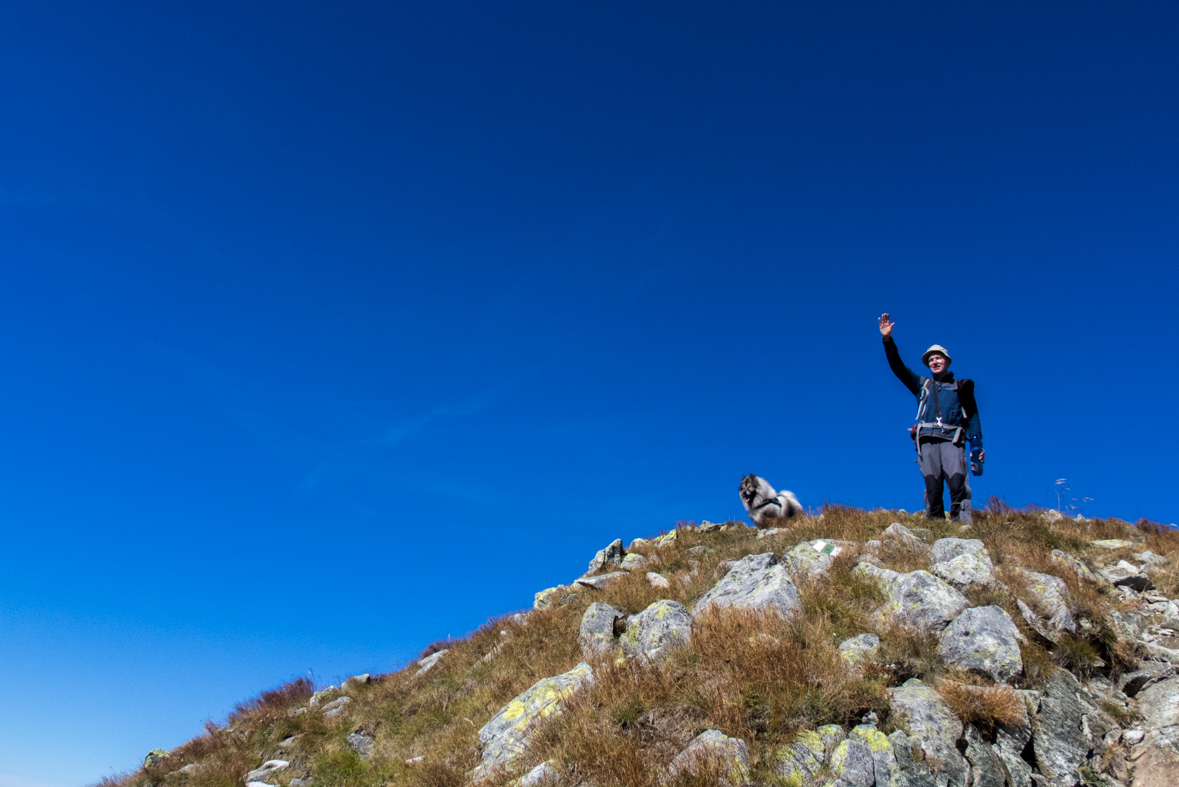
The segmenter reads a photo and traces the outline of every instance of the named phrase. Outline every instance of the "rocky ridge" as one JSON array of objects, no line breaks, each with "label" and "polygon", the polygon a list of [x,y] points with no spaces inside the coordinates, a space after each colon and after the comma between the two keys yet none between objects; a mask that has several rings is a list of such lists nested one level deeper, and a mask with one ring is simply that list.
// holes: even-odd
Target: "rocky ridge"
[{"label": "rocky ridge", "polygon": [[[560,725],[580,714],[626,670],[651,678],[699,660],[694,637],[715,638],[718,627],[751,620],[742,648],[776,649],[807,618],[829,581],[861,595],[867,614],[855,619],[864,629],[829,645],[838,660],[833,679],[881,689],[879,697],[862,702],[861,717],[808,727],[805,713],[790,723],[737,722],[732,715],[697,713],[649,749],[652,760],[633,783],[890,787],[1136,785],[1179,784],[1179,604],[1154,584],[1165,575],[1173,594],[1176,551],[1160,554],[1141,548],[1145,537],[1130,525],[1067,523],[1068,538],[1055,538],[1063,518],[1033,515],[1044,522],[1024,523],[1047,542],[1026,554],[995,557],[973,530],[948,523],[929,529],[892,522],[863,540],[802,538],[825,529],[822,516],[792,530],[756,531],[736,523],[685,526],[654,539],[616,540],[595,554],[583,577],[536,593],[532,610],[493,622],[477,657],[464,653],[461,674],[468,683],[506,657],[515,640],[536,640],[538,630],[576,614],[571,668],[540,678],[506,702],[487,708],[482,720],[462,717],[478,741],[468,758],[421,754],[393,745],[368,698],[396,685],[398,697],[409,698],[453,681],[461,648],[439,649],[392,676],[359,676],[282,708],[264,727],[242,724],[210,732],[210,740],[255,736],[273,742],[260,748],[253,767],[218,783],[263,787],[360,784],[361,774],[378,774],[383,783],[606,786],[623,780],[562,747]],[[126,784],[202,786],[213,770],[194,756],[200,747],[175,752],[153,751]],[[898,658],[898,641],[923,653],[922,658]],[[412,716],[413,702],[399,705],[399,726]],[[1156,531],[1153,541],[1179,542]]]}]

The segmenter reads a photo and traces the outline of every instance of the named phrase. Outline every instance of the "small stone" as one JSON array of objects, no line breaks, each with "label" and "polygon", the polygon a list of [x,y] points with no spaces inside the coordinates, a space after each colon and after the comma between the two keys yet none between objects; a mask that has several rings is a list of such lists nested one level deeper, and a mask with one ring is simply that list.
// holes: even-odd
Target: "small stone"
[{"label": "small stone", "polygon": [[545,589],[534,594],[534,610],[543,610],[548,609],[558,602],[561,597],[566,591],[564,585]]},{"label": "small stone", "polygon": [[630,553],[625,556],[621,563],[621,568],[627,571],[639,570],[645,567],[649,560],[642,555],[637,553]]},{"label": "small stone", "polygon": [[1135,555],[1135,557],[1140,563],[1156,565],[1162,565],[1166,563],[1167,559],[1148,550],[1147,550]]},{"label": "small stone", "polygon": [[903,574],[873,566],[867,563],[860,563],[853,571],[853,575],[874,581],[886,594],[886,602],[878,613],[884,620],[921,630],[936,632],[943,628],[963,610],[970,605],[965,596],[942,580],[923,570],[919,570]]},{"label": "small stone", "polygon": [[909,679],[902,686],[888,690],[892,708],[891,718],[896,725],[906,732],[913,746],[927,762],[937,762],[950,783],[964,784],[968,766],[957,748],[957,742],[962,735],[963,725],[953,711],[935,690],[916,679]]},{"label": "small stone", "polygon": [[1139,729],[1129,729],[1122,732],[1122,739],[1131,746],[1140,743],[1145,737],[1145,732]]},{"label": "small stone", "polygon": [[1086,564],[1076,557],[1055,548],[1051,553],[1051,560],[1070,570],[1076,574],[1081,578],[1097,584],[1104,584],[1104,580],[1092,571]]},{"label": "small stone", "polygon": [[361,731],[357,731],[348,735],[346,739],[347,745],[358,755],[361,760],[366,761],[370,758],[373,752],[374,744],[374,738]]},{"label": "small stone", "polygon": [[419,668],[412,677],[416,678],[424,674],[434,667],[449,651],[449,649],[442,649],[418,661],[417,665]]},{"label": "small stone", "polygon": [[647,572],[646,577],[651,586],[655,588],[661,589],[670,588],[670,583],[666,577],[656,572]]},{"label": "small stone", "polygon": [[196,772],[202,768],[202,764],[198,763],[189,763],[178,770],[182,773],[189,774]]},{"label": "small stone", "polygon": [[619,571],[591,577],[583,577],[576,580],[575,584],[594,589],[599,590],[603,589],[618,580],[629,575],[626,571]]},{"label": "small stone", "polygon": [[865,633],[841,642],[838,648],[841,657],[852,669],[857,669],[874,657],[879,649],[880,640],[877,635],[870,633]]},{"label": "small stone", "polygon": [[1107,539],[1103,540],[1096,540],[1089,542],[1094,546],[1105,549],[1115,550],[1118,549],[1129,548],[1133,546],[1132,542],[1124,540],[1114,539]]},{"label": "small stone", "polygon": [[546,762],[537,766],[527,773],[519,782],[519,787],[547,787],[550,785],[557,785],[559,782],[559,774],[551,762]]},{"label": "small stone", "polygon": [[763,530],[759,530],[755,538],[759,540],[788,532],[788,530],[780,528],[770,528]]},{"label": "small stone", "polygon": [[[323,706],[323,712],[324,718],[333,718],[343,713],[345,707],[348,703],[352,702],[352,698],[347,696],[343,696]],[[421,670],[414,675],[421,674]]]},{"label": "small stone", "polygon": [[145,757],[143,763],[143,768],[147,769],[158,765],[172,756],[171,751],[162,749],[153,749]]},{"label": "small stone", "polygon": [[833,724],[820,726],[816,731],[823,743],[826,758],[829,759],[840,743],[847,739],[847,734],[841,726]]},{"label": "small stone", "polygon": [[793,582],[798,582],[808,579],[816,579],[825,575],[829,570],[834,558],[845,551],[857,547],[853,542],[814,540],[798,544],[783,555],[782,564]]},{"label": "small stone", "polygon": [[674,758],[667,769],[672,776],[695,774],[701,770],[703,765],[711,760],[720,766],[720,783],[733,787],[741,787],[748,782],[750,773],[750,760],[748,746],[743,740],[726,736],[718,730],[708,730],[699,735],[691,744]]},{"label": "small stone", "polygon": [[245,781],[262,781],[271,774],[287,769],[289,766],[289,761],[276,759],[264,762],[260,767],[247,773],[245,777]]},{"label": "small stone", "polygon": [[313,783],[313,780],[309,778],[305,779],[299,778],[292,778],[290,781],[290,787],[312,787]]},{"label": "small stone", "polygon": [[896,540],[911,547],[920,548],[926,546],[914,532],[897,522],[894,522],[887,527],[883,534],[885,538]]}]

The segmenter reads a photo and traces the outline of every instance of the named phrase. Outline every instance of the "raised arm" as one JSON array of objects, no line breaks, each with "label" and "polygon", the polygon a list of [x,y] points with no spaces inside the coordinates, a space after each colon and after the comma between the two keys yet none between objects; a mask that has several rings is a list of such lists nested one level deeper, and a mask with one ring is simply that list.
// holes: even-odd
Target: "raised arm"
[{"label": "raised arm", "polygon": [[879,327],[882,337],[887,359],[891,369],[901,382],[916,396],[920,395],[921,385],[921,378],[905,365],[901,359],[892,336],[892,331],[896,324],[891,321],[889,314],[885,313],[879,319]]}]

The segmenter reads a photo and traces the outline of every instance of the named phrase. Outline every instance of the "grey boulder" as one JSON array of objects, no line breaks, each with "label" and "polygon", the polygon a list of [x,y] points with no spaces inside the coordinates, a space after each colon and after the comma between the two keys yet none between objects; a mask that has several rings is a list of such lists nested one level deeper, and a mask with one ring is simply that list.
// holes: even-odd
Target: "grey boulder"
[{"label": "grey boulder", "polygon": [[1026,588],[1036,603],[1049,617],[1048,625],[1058,630],[1075,633],[1076,625],[1067,606],[1070,596],[1066,583],[1056,576],[1030,571],[1023,571],[1022,574],[1026,581]]},{"label": "grey boulder", "polygon": [[852,573],[858,576],[876,582],[885,594],[886,599],[878,614],[885,620],[905,627],[936,632],[943,628],[968,606],[968,600],[958,591],[942,580],[923,570],[919,570],[903,574],[873,566],[867,563],[860,563]]},{"label": "grey boulder", "polygon": [[1130,754],[1136,763],[1134,787],[1168,787],[1175,784],[1179,769],[1179,677],[1173,677],[1149,686],[1138,694],[1139,709],[1144,718],[1145,733]]},{"label": "grey boulder", "polygon": [[996,682],[1005,683],[1022,672],[1023,666],[1018,639],[1019,632],[1007,612],[998,606],[987,606],[963,610],[939,635],[939,656],[944,663],[965,670],[984,673],[992,677]]},{"label": "grey boulder", "polygon": [[598,551],[588,564],[587,574],[591,574],[603,568],[608,565],[620,565],[625,557],[626,553],[621,539],[616,539],[606,547]]},{"label": "grey boulder", "polygon": [[693,617],[711,606],[773,611],[788,619],[801,609],[798,591],[789,578],[784,565],[775,565],[776,559],[772,552],[758,555],[751,555],[734,562],[725,576],[694,605],[692,611]]},{"label": "grey boulder", "polygon": [[1083,728],[1084,708],[1078,698],[1081,686],[1069,672],[1059,669],[1054,672],[1040,701],[1038,711],[1031,719],[1036,765],[1047,783],[1055,787],[1074,787],[1079,767],[1085,762],[1091,744]]},{"label": "grey boulder", "polygon": [[691,617],[682,604],[671,600],[661,600],[653,603],[642,612],[630,618],[619,642],[624,652],[629,656],[637,656],[651,663],[658,663],[673,650],[691,643]]},{"label": "grey boulder", "polygon": [[989,560],[985,560],[972,553],[964,553],[944,562],[935,563],[931,569],[934,574],[956,588],[965,589],[972,587],[995,587],[998,583],[993,575]]},{"label": "grey boulder", "polygon": [[474,780],[500,766],[510,766],[524,751],[537,722],[560,712],[562,702],[584,685],[593,681],[592,669],[584,661],[571,670],[558,676],[542,679],[502,708],[478,731],[482,752],[482,762],[472,774]]},{"label": "grey boulder", "polygon": [[588,661],[607,655],[618,648],[615,633],[615,623],[620,619],[625,619],[625,613],[608,605],[595,602],[589,606],[583,615],[579,632],[579,642],[584,658]]},{"label": "grey boulder", "polygon": [[935,690],[916,679],[910,679],[901,686],[888,690],[891,702],[893,722],[907,734],[911,746],[919,752],[925,762],[934,762],[942,764],[945,787],[965,787],[967,774],[967,764],[957,748],[957,742],[963,734],[963,725],[953,711]]}]

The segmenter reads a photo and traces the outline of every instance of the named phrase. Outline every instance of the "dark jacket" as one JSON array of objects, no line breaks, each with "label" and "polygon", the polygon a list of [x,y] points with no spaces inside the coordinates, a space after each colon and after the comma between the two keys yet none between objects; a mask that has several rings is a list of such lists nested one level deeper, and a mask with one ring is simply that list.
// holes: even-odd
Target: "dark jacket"
[{"label": "dark jacket", "polygon": [[[960,380],[954,387],[954,373],[948,371],[933,377],[932,385],[936,388],[938,408],[934,410],[934,398],[932,389],[923,411],[919,414],[921,423],[936,422],[940,414],[942,427],[923,427],[920,431],[919,440],[952,440],[961,428],[973,451],[983,448],[980,418],[974,393],[974,381],[967,379]],[[903,363],[894,341],[890,337],[882,337],[887,359],[892,371],[920,402],[925,381],[931,379],[916,374]]]}]

